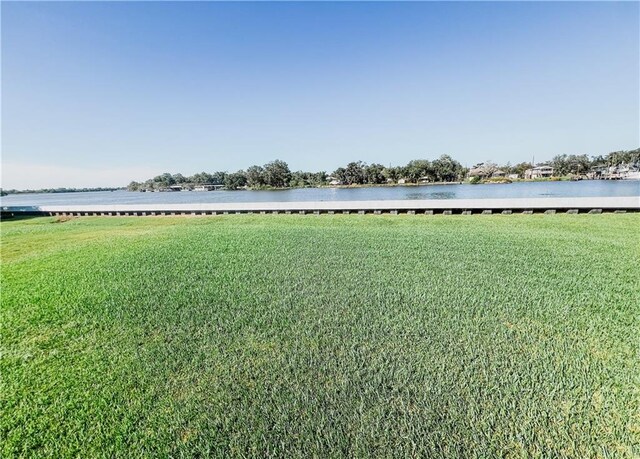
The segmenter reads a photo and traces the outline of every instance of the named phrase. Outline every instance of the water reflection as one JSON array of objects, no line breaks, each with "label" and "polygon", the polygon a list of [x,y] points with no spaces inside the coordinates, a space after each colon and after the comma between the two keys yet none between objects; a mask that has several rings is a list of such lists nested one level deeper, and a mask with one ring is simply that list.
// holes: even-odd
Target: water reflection
[{"label": "water reflection", "polygon": [[432,199],[452,199],[456,198],[456,194],[455,192],[447,191],[443,191],[439,192],[434,192],[429,194],[429,198]]},{"label": "water reflection", "polygon": [[406,195],[406,199],[412,200],[429,199],[430,195],[428,193],[412,192],[414,193],[409,193]]},{"label": "water reflection", "polygon": [[311,188],[286,190],[186,192],[144,193],[128,191],[9,195],[1,198],[0,203],[6,206],[69,205],[116,204],[160,204],[242,202],[270,202],[335,201],[452,199],[563,197],[640,196],[640,181],[601,181],[553,182],[524,182],[505,185],[469,185],[463,184],[445,185],[347,188]]}]

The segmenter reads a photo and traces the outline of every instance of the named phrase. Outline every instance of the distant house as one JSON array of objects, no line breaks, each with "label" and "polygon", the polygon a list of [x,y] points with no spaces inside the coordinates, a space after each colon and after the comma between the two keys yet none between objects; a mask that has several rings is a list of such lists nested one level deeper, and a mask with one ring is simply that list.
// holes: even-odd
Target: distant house
[{"label": "distant house", "polygon": [[418,183],[428,183],[432,181],[432,178],[428,176],[423,176],[418,179]]},{"label": "distant house", "polygon": [[589,179],[623,180],[636,180],[640,179],[640,171],[638,167],[632,164],[627,164],[623,163],[617,166],[612,166],[600,165],[592,167],[590,172],[585,175]]},{"label": "distant house", "polygon": [[222,189],[224,186],[220,184],[221,185],[209,184],[201,184],[203,185],[199,185],[195,186],[194,191],[200,191],[198,192],[209,191],[213,191],[218,189]]},{"label": "distant house", "polygon": [[405,184],[409,181],[405,178],[400,178],[402,179],[399,179],[397,183],[400,184]]},{"label": "distant house", "polygon": [[627,180],[636,180],[640,179],[640,169],[633,165],[623,163],[617,167],[617,171],[620,179]]},{"label": "distant house", "polygon": [[491,176],[495,178],[502,178],[506,176],[506,174],[504,171],[500,170],[497,170],[493,172]]},{"label": "distant house", "polygon": [[470,169],[468,173],[468,176],[473,177],[483,177],[486,175],[486,171],[483,163],[480,164],[475,166]]},{"label": "distant house", "polygon": [[587,178],[592,180],[596,179],[601,179],[605,177],[607,172],[607,166],[605,165],[599,165],[595,166],[592,166],[590,172],[586,173]]},{"label": "distant house", "polygon": [[[495,164],[491,163],[480,163],[475,165],[470,169],[468,173],[468,177],[473,177],[486,178],[492,176],[496,168]],[[504,174],[504,172],[500,171],[501,172]]]},{"label": "distant house", "polygon": [[517,174],[509,174],[508,177],[509,179],[514,180],[519,178],[519,175]]},{"label": "distant house", "polygon": [[529,179],[550,178],[553,174],[553,168],[550,166],[538,166],[531,169],[527,169],[524,174],[525,179]]},{"label": "distant house", "polygon": [[337,186],[342,185],[342,181],[341,181],[336,177],[330,176],[326,179],[329,180],[328,184],[332,186]]}]

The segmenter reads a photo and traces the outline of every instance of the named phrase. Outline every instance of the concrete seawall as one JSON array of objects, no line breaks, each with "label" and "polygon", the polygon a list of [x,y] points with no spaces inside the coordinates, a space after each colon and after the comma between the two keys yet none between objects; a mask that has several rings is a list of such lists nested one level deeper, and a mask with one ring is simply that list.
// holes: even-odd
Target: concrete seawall
[{"label": "concrete seawall", "polygon": [[636,212],[640,210],[640,196],[623,197],[530,198],[490,199],[403,200],[357,201],[263,202],[239,203],[152,204],[90,205],[46,206],[2,206],[2,218],[17,216],[49,216],[53,215],[90,216],[208,215],[257,213],[262,214],[307,214],[334,214],[338,213],[373,214],[391,213],[424,214],[435,214],[550,213],[564,212],[570,213]]}]

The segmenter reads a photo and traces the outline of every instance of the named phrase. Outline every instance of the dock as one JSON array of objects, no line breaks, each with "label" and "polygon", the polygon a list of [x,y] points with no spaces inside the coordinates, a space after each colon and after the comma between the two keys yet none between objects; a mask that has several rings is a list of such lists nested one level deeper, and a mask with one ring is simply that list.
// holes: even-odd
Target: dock
[{"label": "dock", "polygon": [[349,201],[313,201],[275,202],[164,204],[75,205],[53,206],[1,206],[2,218],[18,216],[150,216],[173,215],[217,215],[240,214],[403,214],[442,214],[446,215],[457,214],[467,215],[474,214],[501,214],[566,213],[575,214],[579,213],[636,212],[640,211],[640,196],[629,196],[625,197],[591,197],[545,198],[407,200]]}]

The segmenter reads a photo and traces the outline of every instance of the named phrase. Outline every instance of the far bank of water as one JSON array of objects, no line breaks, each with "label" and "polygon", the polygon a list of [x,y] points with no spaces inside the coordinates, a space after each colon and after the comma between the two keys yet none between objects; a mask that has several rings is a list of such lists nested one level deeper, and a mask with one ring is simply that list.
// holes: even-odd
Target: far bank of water
[{"label": "far bank of water", "polygon": [[446,199],[522,198],[567,197],[597,197],[640,196],[640,181],[591,181],[561,182],[521,182],[509,184],[494,184],[472,185],[467,184],[404,186],[382,186],[355,188],[312,188],[281,190],[261,190],[196,192],[192,191],[151,193],[121,191],[105,192],[48,193],[13,195],[5,196],[0,199],[1,206],[83,205],[114,204],[158,204],[244,202],[281,202],[336,201]]}]

